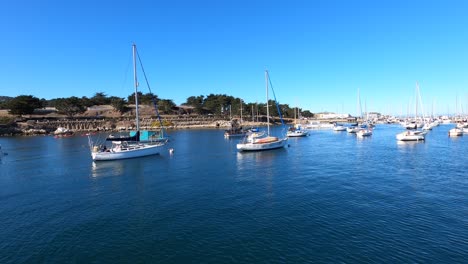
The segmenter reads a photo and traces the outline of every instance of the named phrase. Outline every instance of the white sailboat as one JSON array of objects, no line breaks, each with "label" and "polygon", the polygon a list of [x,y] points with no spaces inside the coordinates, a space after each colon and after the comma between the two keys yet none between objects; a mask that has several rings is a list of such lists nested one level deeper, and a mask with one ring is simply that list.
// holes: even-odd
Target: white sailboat
[{"label": "white sailboat", "polygon": [[[355,134],[362,130],[365,126],[361,120],[361,124],[357,123],[350,126],[346,127],[346,131],[349,133],[353,133]],[[363,120],[362,115],[362,110],[360,96],[360,92],[358,88],[357,99],[357,110],[359,113],[359,117],[356,118],[359,119]]]},{"label": "white sailboat", "polygon": [[334,123],[333,126],[333,130],[336,131],[345,131],[347,130],[346,126],[342,125],[343,124]]},{"label": "white sailboat", "polygon": [[448,134],[450,137],[463,136],[464,131],[463,129],[458,127],[453,127],[455,128],[450,129],[448,133]]},{"label": "white sailboat", "polygon": [[299,115],[299,109],[294,110],[294,126],[289,128],[287,132],[287,136],[290,137],[303,137],[308,136],[309,132],[303,128],[301,124],[296,122],[296,110],[298,111],[298,117]]},{"label": "white sailboat", "polygon": [[[140,157],[159,154],[161,147],[167,143],[167,138],[161,138],[154,140],[141,140],[142,131],[140,131],[139,119],[138,96],[138,86],[137,73],[136,58],[137,54],[136,45],[132,44],[133,61],[135,96],[136,118],[136,130],[132,135],[125,137],[110,137],[105,140],[112,142],[110,148],[103,144],[99,145],[95,145],[89,136],[89,142],[91,150],[91,154],[93,161],[101,161],[116,160]],[[144,131],[146,135],[148,131]]]},{"label": "white sailboat", "polygon": [[[458,120],[456,121],[456,125],[454,128],[450,129],[448,133],[449,137],[454,137],[463,136],[465,125],[465,124],[462,120]],[[458,95],[456,98],[456,105],[455,103],[456,109],[456,113],[460,119],[462,115],[461,114],[458,110]],[[461,105],[460,103],[460,108],[462,109]]]},{"label": "white sailboat", "polygon": [[[396,139],[400,141],[421,141],[425,140],[425,138],[426,132],[425,132],[418,130],[407,130],[409,131],[402,132],[396,135]],[[416,83],[416,93],[417,91],[416,100],[416,106],[415,104],[416,110],[416,114],[415,119],[417,119],[417,117],[418,95],[421,102],[421,98],[419,89],[419,85],[420,84]],[[421,106],[422,111],[423,113],[422,104]],[[417,128],[417,127],[418,126],[414,127]]]},{"label": "white sailboat", "polygon": [[304,137],[309,135],[309,132],[307,130],[303,129],[301,125],[300,124],[296,124],[287,131],[287,136],[290,137]]},{"label": "white sailboat", "polygon": [[266,87],[266,98],[267,120],[267,131],[251,133],[251,131],[244,139],[244,140],[237,144],[237,149],[240,151],[255,151],[275,149],[286,147],[288,138],[287,136],[277,137],[270,135],[269,114],[269,108],[268,101],[269,103],[268,92],[269,78],[268,71],[265,71]]},{"label": "white sailboat", "polygon": [[365,137],[372,136],[373,132],[373,130],[371,127],[369,120],[369,115],[367,109],[367,105],[365,104],[366,117],[366,121],[364,126],[361,127],[361,130],[357,131],[356,134],[359,137]]},{"label": "white sailboat", "polygon": [[360,137],[367,137],[372,135],[373,133],[372,128],[366,127],[367,128],[363,128],[357,132],[356,133],[357,136]]},{"label": "white sailboat", "polygon": [[425,132],[420,131],[416,130],[410,130],[397,134],[396,138],[400,141],[421,141],[425,140]]},{"label": "white sailboat", "polygon": [[346,131],[349,133],[356,133],[361,130],[361,127],[358,125],[353,125],[346,127]]}]

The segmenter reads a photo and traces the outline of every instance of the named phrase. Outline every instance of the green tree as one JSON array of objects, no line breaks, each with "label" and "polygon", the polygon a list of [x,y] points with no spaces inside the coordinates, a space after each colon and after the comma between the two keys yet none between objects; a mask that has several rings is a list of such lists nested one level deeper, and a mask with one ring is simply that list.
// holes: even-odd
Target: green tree
[{"label": "green tree", "polygon": [[81,101],[82,105],[87,106],[85,107],[90,107],[96,104],[95,103],[95,102],[89,98],[85,96],[83,96],[82,98],[81,96]]},{"label": "green tree", "polygon": [[41,104],[41,108],[42,106],[43,108],[47,106],[48,106],[48,102],[45,98],[41,98],[40,100]]},{"label": "green tree", "polygon": [[58,112],[58,113],[67,115],[69,117],[73,117],[74,115],[82,113],[86,111],[86,108],[82,103],[81,99],[73,96],[74,97],[66,98],[60,98],[56,99],[55,106]]},{"label": "green tree", "polygon": [[110,98],[108,98],[106,94],[102,92],[97,92],[90,100],[93,105],[106,105],[110,104]]},{"label": "green tree", "polygon": [[[151,105],[153,102],[153,97],[154,99],[154,100],[158,101],[158,96],[151,93],[143,94],[141,92],[137,92],[138,97],[138,101],[140,105]],[[133,93],[126,98],[128,98],[127,100],[129,104],[135,104],[135,94]]]},{"label": "green tree", "polygon": [[204,101],[203,106],[210,112],[216,115],[220,115],[223,111],[224,112],[227,107],[227,104],[220,99],[217,95],[211,94],[209,95],[208,95]]},{"label": "green tree", "polygon": [[301,114],[302,116],[308,118],[316,116],[311,112],[309,110],[305,110],[301,112]]},{"label": "green tree", "polygon": [[121,113],[124,113],[127,109],[125,100],[123,98],[115,97],[111,97],[110,99],[110,103],[113,108],[117,111]]},{"label": "green tree", "polygon": [[31,95],[21,95],[19,96],[14,98],[6,103],[6,107],[9,109],[9,113],[15,115],[20,115],[31,114],[33,113],[35,109],[43,107],[40,99]]},{"label": "green tree", "polygon": [[245,116],[244,119],[247,118],[253,119],[251,118],[256,115],[257,110],[256,106],[257,107],[255,103],[248,103],[243,105],[243,115]]},{"label": "green tree", "polygon": [[160,112],[166,114],[170,114],[172,110],[172,108],[176,106],[174,102],[172,100],[164,99],[160,99],[157,104]]},{"label": "green tree", "polygon": [[192,96],[188,97],[186,101],[183,105],[195,107],[194,108],[195,113],[200,114],[202,114],[202,111],[204,103],[204,96],[202,95],[198,96]]},{"label": "green tree", "polygon": [[211,94],[206,97],[206,98],[204,102],[204,107],[210,112],[216,114],[214,115],[219,115],[228,116],[229,114],[230,109],[232,113],[236,113],[239,111],[240,103],[240,99],[225,95],[226,94]]},{"label": "green tree", "polygon": [[4,96],[0,96],[0,109],[7,109],[6,106],[6,104],[7,102],[12,100],[14,98],[12,97]]}]

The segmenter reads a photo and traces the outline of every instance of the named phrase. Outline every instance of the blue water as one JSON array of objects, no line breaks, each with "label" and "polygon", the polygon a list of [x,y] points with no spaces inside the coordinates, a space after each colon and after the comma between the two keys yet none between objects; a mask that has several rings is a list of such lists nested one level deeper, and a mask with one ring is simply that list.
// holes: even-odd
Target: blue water
[{"label": "blue water", "polygon": [[453,126],[440,126],[428,133],[426,142],[398,144],[394,136],[402,129],[398,126],[382,125],[375,128],[373,137],[361,139],[345,132],[313,131],[307,138],[289,138],[289,148],[255,153],[237,153],[235,146],[238,140],[223,138],[223,130],[181,130],[171,132],[173,156],[164,148],[161,155],[129,160],[93,163],[89,154],[86,137],[56,138],[46,136],[30,137],[0,138],[0,143],[7,154],[0,161],[0,263],[315,263],[467,263],[468,256],[468,137],[448,138],[447,131]]}]

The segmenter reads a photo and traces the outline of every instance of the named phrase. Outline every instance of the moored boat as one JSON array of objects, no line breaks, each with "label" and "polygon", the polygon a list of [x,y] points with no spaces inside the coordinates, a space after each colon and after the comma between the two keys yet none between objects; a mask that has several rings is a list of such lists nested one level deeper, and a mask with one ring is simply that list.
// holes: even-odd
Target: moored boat
[{"label": "moored boat", "polygon": [[[269,103],[268,92],[270,79],[269,78],[268,71],[265,71],[266,89],[266,98],[267,120],[267,132],[249,132],[245,138],[239,143],[236,146],[239,151],[257,151],[275,149],[282,148],[287,145],[288,137],[284,135],[280,137],[272,136],[270,134],[269,110],[268,101]],[[280,110],[277,104],[278,111],[282,123],[284,127],[284,125]],[[276,97],[275,100],[276,103]]]},{"label": "moored boat", "polygon": [[[134,73],[135,99],[136,125],[136,131],[133,131],[130,135],[121,137],[110,136],[105,140],[112,143],[110,147],[108,147],[104,144],[94,144],[90,136],[88,137],[93,161],[104,161],[126,159],[159,154],[161,147],[165,145],[168,141],[164,136],[163,128],[161,123],[161,131],[158,138],[154,138],[154,134],[147,131],[140,131],[139,119],[138,96],[138,86],[136,61],[137,53],[136,46],[134,43],[132,46]],[[156,111],[157,113],[157,108],[155,105]]]},{"label": "moored boat", "polygon": [[346,128],[346,131],[349,133],[356,133],[361,130],[361,127],[357,126],[350,126]]},{"label": "moored boat", "polygon": [[290,137],[302,137],[310,135],[308,134],[310,133],[306,130],[304,130],[300,124],[296,124],[295,126],[289,128],[287,132],[287,136]]},{"label": "moored boat", "polygon": [[228,138],[237,137],[243,137],[247,135],[248,130],[243,129],[243,128],[236,119],[232,119],[234,120],[231,120],[231,125],[230,129],[224,131],[224,137]]},{"label": "moored boat", "polygon": [[347,129],[345,126],[340,124],[334,123],[333,130],[336,131],[346,131]]},{"label": "moored boat", "polygon": [[66,128],[62,127],[58,127],[53,133],[55,138],[60,137],[64,137],[71,136],[75,133],[74,132]]},{"label": "moored boat", "polygon": [[420,141],[425,140],[425,133],[421,131],[415,131],[407,130],[409,131],[402,132],[396,135],[396,139],[400,141]]},{"label": "moored boat", "polygon": [[373,134],[373,130],[370,128],[364,128],[362,129],[357,132],[356,133],[357,136],[362,137],[367,137],[372,135]]},{"label": "moored boat", "polygon": [[450,129],[448,133],[449,136],[452,137],[463,136],[463,134],[464,130],[460,128],[456,127],[451,129]]}]

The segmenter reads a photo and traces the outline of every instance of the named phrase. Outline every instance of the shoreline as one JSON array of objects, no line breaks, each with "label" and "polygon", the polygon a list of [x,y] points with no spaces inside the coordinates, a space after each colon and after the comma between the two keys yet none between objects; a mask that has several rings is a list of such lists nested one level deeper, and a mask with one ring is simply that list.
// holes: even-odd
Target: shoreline
[{"label": "shoreline", "polygon": [[[121,132],[135,130],[135,117],[131,115],[116,115],[115,111],[106,112],[104,111],[90,111],[85,114],[72,117],[68,117],[54,113],[44,114],[37,114],[17,117],[3,113],[0,116],[6,119],[3,124],[0,124],[0,137],[17,136],[26,136],[45,135],[60,136],[53,133],[60,127],[74,134],[78,134],[102,132]],[[140,121],[140,129],[145,130],[159,131],[160,121],[166,130],[203,129],[217,129],[226,130],[231,128],[232,120],[240,120],[240,116],[233,116],[232,119],[226,116],[218,117],[199,115],[162,115],[160,120],[156,117],[148,113],[144,113]],[[267,125],[267,120],[266,116],[258,116],[256,121],[251,121],[253,117],[246,117],[240,125],[245,128],[254,127],[262,127]],[[344,119],[319,119],[314,118],[297,120],[297,122],[304,125],[311,122],[316,123],[329,124],[334,122],[343,123],[350,123],[350,120]],[[281,125],[281,120],[277,117],[270,117],[270,123],[274,126]],[[283,118],[285,125],[289,126],[294,124],[295,120],[291,118]]]},{"label": "shoreline", "polygon": [[[48,119],[43,117],[41,118],[33,118],[29,117],[29,119],[24,118],[21,120],[13,122],[7,125],[0,125],[0,137],[23,136],[32,136],[47,135],[59,137],[65,137],[70,135],[64,134],[53,134],[59,127],[63,128],[73,135],[106,132],[127,132],[135,129],[133,120],[126,118],[121,118],[117,120],[109,118],[96,119],[82,118],[56,120],[55,118]],[[225,119],[221,119],[201,117],[192,117],[188,118],[163,118],[162,122],[165,130],[213,129],[221,130],[226,130],[231,128],[231,121]],[[154,118],[147,118],[140,121],[140,130],[158,131],[160,126],[158,120]],[[310,123],[330,124],[334,122],[343,123],[351,123],[347,120],[319,119],[305,119],[298,122],[304,125]],[[244,121],[240,126],[245,128],[256,127],[263,127],[267,126],[267,122],[263,121]],[[284,119],[284,125],[289,126],[294,124],[294,119]],[[280,126],[281,122],[278,118],[274,118],[271,126]]]},{"label": "shoreline", "polygon": [[[0,137],[23,136],[33,136],[48,135],[52,136],[65,137],[70,135],[64,134],[53,134],[59,127],[64,128],[68,133],[73,135],[82,134],[108,132],[123,132],[130,131],[135,129],[133,122],[126,120],[122,120],[118,121],[105,119],[97,120],[93,119],[85,120],[68,120],[32,119],[30,120],[16,122],[6,125],[0,125]],[[231,122],[223,119],[202,120],[194,119],[190,121],[186,120],[166,122],[168,120],[163,120],[163,124],[166,123],[168,124],[163,126],[165,130],[179,130],[202,129],[209,129],[226,130],[231,127]],[[156,120],[150,119],[140,125],[140,130],[158,131],[160,127],[159,124],[153,125]],[[243,122],[241,126],[248,127],[262,127],[268,125],[264,122]]]}]

